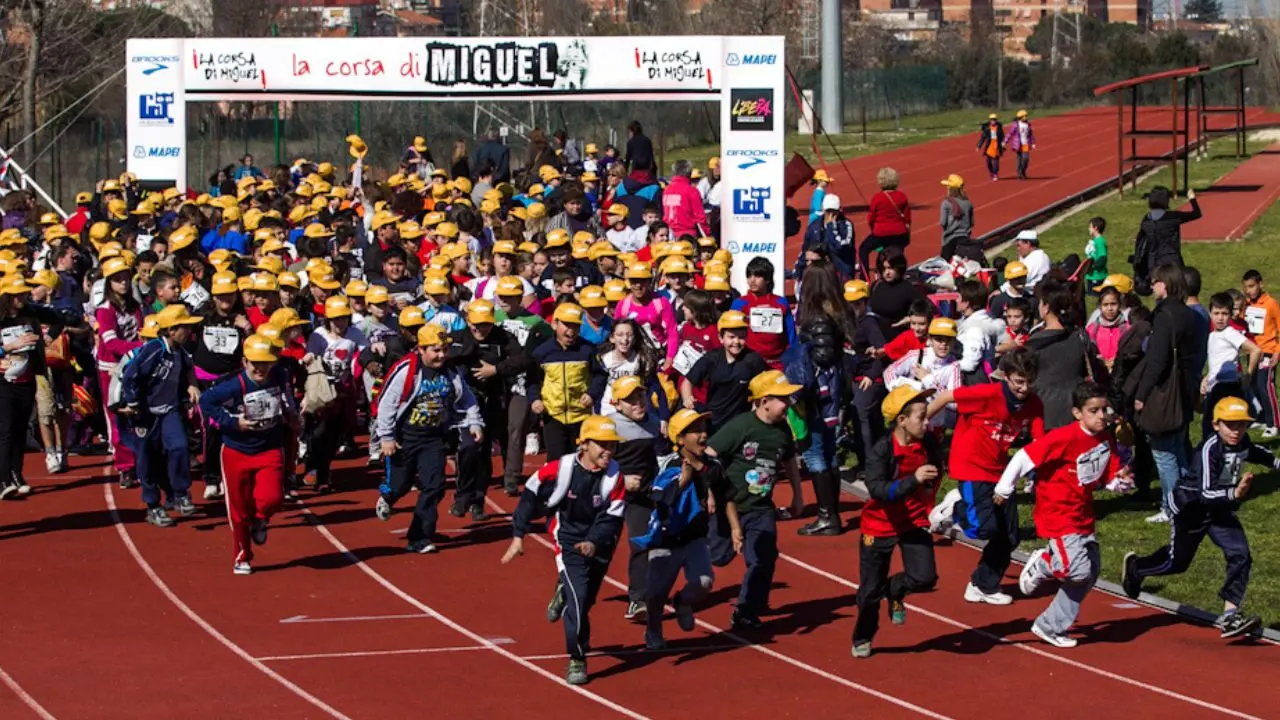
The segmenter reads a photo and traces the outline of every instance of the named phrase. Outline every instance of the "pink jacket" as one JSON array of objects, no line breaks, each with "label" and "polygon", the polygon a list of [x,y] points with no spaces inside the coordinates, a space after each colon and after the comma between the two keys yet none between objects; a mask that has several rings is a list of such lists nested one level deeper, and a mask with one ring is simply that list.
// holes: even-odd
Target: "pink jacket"
[{"label": "pink jacket", "polygon": [[1087,326],[1086,330],[1089,337],[1098,348],[1100,355],[1109,366],[1114,360],[1118,349],[1119,341],[1131,325],[1126,320],[1120,319],[1115,324],[1107,325],[1100,319]]},{"label": "pink jacket", "polygon": [[665,357],[669,360],[674,359],[680,345],[679,334],[673,308],[669,300],[659,295],[651,295],[650,301],[643,305],[636,303],[631,295],[627,295],[617,305],[614,315],[615,319],[633,319],[642,327],[648,329],[657,345],[662,345],[665,341]]},{"label": "pink jacket", "polygon": [[104,302],[95,312],[98,329],[98,340],[97,357],[99,370],[110,373],[114,368],[117,361],[125,354],[143,343],[139,334],[143,321],[143,315],[140,307],[131,312],[119,311],[108,302]]},{"label": "pink jacket", "polygon": [[675,176],[662,194],[663,220],[670,227],[672,239],[677,239],[682,235],[691,235],[697,237],[709,234],[707,230],[708,226],[701,195],[687,177]]}]

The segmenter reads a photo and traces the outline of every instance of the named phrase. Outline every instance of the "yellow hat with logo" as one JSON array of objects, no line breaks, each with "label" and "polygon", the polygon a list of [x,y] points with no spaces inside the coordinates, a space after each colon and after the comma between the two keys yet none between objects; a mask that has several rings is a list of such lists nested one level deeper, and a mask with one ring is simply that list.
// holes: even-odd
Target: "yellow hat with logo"
[{"label": "yellow hat with logo", "polygon": [[168,248],[170,252],[177,252],[191,246],[197,240],[196,229],[189,225],[184,225],[170,232],[168,239]]},{"label": "yellow hat with logo", "polygon": [[118,256],[109,258],[103,262],[101,267],[102,277],[109,278],[117,274],[131,271],[130,263]]},{"label": "yellow hat with logo", "polygon": [[425,314],[421,308],[415,305],[409,305],[402,309],[398,317],[398,323],[401,328],[406,329],[412,329],[426,324]]},{"label": "yellow hat with logo", "polygon": [[245,359],[254,362],[276,362],[279,357],[271,340],[256,333],[246,338],[243,345],[243,355]]},{"label": "yellow hat with logo", "polygon": [[685,258],[680,256],[673,255],[664,259],[659,268],[660,272],[664,275],[681,274],[693,274],[695,270],[694,265]]},{"label": "yellow hat with logo", "polygon": [[278,256],[270,255],[265,255],[257,262],[256,269],[266,272],[274,276],[284,271],[284,263]]},{"label": "yellow hat with logo", "polygon": [[636,392],[642,390],[645,382],[638,376],[630,375],[621,377],[613,381],[610,388],[613,401],[617,401],[625,399],[629,397]]},{"label": "yellow hat with logo", "polygon": [[308,276],[309,282],[324,290],[331,291],[338,290],[341,286],[340,281],[336,279],[332,269],[327,267],[318,267],[308,272]]},{"label": "yellow hat with logo", "polygon": [[236,280],[236,276],[233,272],[225,271],[220,271],[213,274],[210,290],[211,294],[215,295],[232,294],[238,292],[238,288]]},{"label": "yellow hat with logo", "polygon": [[625,280],[642,279],[652,279],[653,275],[651,266],[647,263],[641,262],[636,262],[627,266],[625,273]]},{"label": "yellow hat with logo", "polygon": [[305,326],[309,324],[307,320],[301,318],[295,309],[291,308],[280,308],[272,313],[268,321],[272,325],[279,328],[283,331],[295,327]]},{"label": "yellow hat with logo", "polygon": [[20,275],[11,275],[0,280],[0,294],[7,295],[18,295],[30,292],[31,288]]},{"label": "yellow hat with logo", "polygon": [[1129,276],[1122,274],[1110,274],[1100,284],[1094,287],[1095,292],[1099,292],[1108,287],[1113,288],[1126,295],[1132,292],[1134,286],[1133,281]]},{"label": "yellow hat with logo", "polygon": [[753,401],[768,397],[788,397],[801,390],[802,386],[790,382],[782,371],[770,370],[756,375],[748,384],[749,399]]},{"label": "yellow hat with logo", "polygon": [[1227,397],[1218,401],[1214,406],[1213,417],[1214,422],[1224,422],[1253,421],[1253,417],[1248,403],[1243,399],[1236,397]]},{"label": "yellow hat with logo", "polygon": [[357,279],[351,279],[344,289],[344,294],[349,297],[358,297],[362,298],[366,297],[369,287],[365,281]]},{"label": "yellow hat with logo", "polygon": [[881,405],[882,415],[886,422],[893,422],[901,413],[906,406],[918,399],[926,399],[934,393],[934,389],[920,389],[908,384],[903,384],[888,393]]},{"label": "yellow hat with logo", "polygon": [[611,204],[607,212],[614,222],[628,218],[629,212],[628,207],[618,202]]},{"label": "yellow hat with logo", "polygon": [[580,427],[578,439],[579,444],[587,441],[616,443],[621,441],[621,437],[618,435],[615,423],[608,418],[597,415],[593,415],[586,418]]},{"label": "yellow hat with logo", "polygon": [[684,408],[673,414],[668,422],[668,435],[671,441],[678,444],[680,439],[691,426],[700,421],[708,419],[711,413],[699,413],[690,409]]},{"label": "yellow hat with logo", "polygon": [[300,279],[297,274],[290,271],[285,271],[277,274],[277,279],[278,285],[282,288],[301,289],[301,284]]},{"label": "yellow hat with logo", "polygon": [[252,286],[253,282],[251,277],[247,275],[237,277],[237,287],[240,292],[252,290]]},{"label": "yellow hat with logo", "polygon": [[417,341],[419,347],[441,346],[449,344],[449,339],[443,328],[437,325],[429,324],[420,328],[417,333]]},{"label": "yellow hat with logo", "polygon": [[749,327],[746,315],[742,311],[731,310],[723,312],[717,322],[717,329],[720,333],[726,330],[741,329],[745,329]]},{"label": "yellow hat with logo", "polygon": [[869,290],[866,282],[859,280],[849,280],[844,285],[843,293],[844,299],[848,302],[855,302],[869,298]]},{"label": "yellow hat with logo", "polygon": [[47,288],[50,290],[56,289],[60,283],[60,279],[56,271],[46,268],[36,272],[29,280],[30,282]]},{"label": "yellow hat with logo", "polygon": [[195,325],[202,321],[201,317],[191,315],[184,304],[178,303],[179,304],[168,305],[158,313],[158,322],[160,329],[168,329],[179,326],[186,325]]},{"label": "yellow hat with logo", "polygon": [[261,325],[256,329],[256,334],[268,340],[274,346],[278,348],[283,348],[285,344],[281,328],[268,322]]},{"label": "yellow hat with logo", "polygon": [[435,227],[434,232],[438,235],[448,238],[454,238],[458,237],[460,231],[457,225],[452,222],[441,222]]},{"label": "yellow hat with logo", "polygon": [[588,259],[595,261],[604,257],[617,257],[620,253],[612,243],[606,240],[601,240],[590,245],[588,253]]},{"label": "yellow hat with logo", "polygon": [[425,279],[423,287],[423,292],[428,295],[448,295],[451,291],[451,285],[446,277],[433,276]]},{"label": "yellow hat with logo", "polygon": [[158,339],[160,327],[158,314],[149,314],[144,317],[142,326],[139,331],[139,335],[144,338],[151,339]]},{"label": "yellow hat with logo", "polygon": [[950,174],[949,176],[941,181],[941,185],[948,188],[955,189],[963,188],[965,184],[964,178],[957,174]]},{"label": "yellow hat with logo", "polygon": [[588,285],[579,290],[577,294],[579,305],[585,309],[600,308],[607,307],[609,303],[604,287],[594,285]]},{"label": "yellow hat with logo", "polygon": [[534,220],[545,218],[547,215],[547,209],[544,203],[538,202],[534,202],[527,206],[526,210],[528,214],[528,220]]},{"label": "yellow hat with logo", "polygon": [[398,231],[402,240],[408,240],[420,238],[424,236],[427,232],[415,221],[410,220],[405,222],[398,224]]},{"label": "yellow hat with logo", "polygon": [[581,324],[583,321],[583,311],[582,307],[573,303],[563,303],[556,307],[552,318],[556,321],[569,324]]},{"label": "yellow hat with logo", "polygon": [[279,288],[277,277],[269,272],[256,272],[250,275],[252,284],[250,289],[256,292],[277,292]]},{"label": "yellow hat with logo", "polygon": [[234,251],[223,248],[212,250],[208,257],[209,262],[219,271],[225,271],[232,263],[237,255]]},{"label": "yellow hat with logo", "polygon": [[1025,264],[1020,261],[1011,261],[1005,267],[1004,274],[1005,280],[1010,280],[1026,278],[1028,274],[1028,270]]},{"label": "yellow hat with logo", "polygon": [[950,318],[940,317],[932,319],[928,327],[928,335],[933,336],[956,338],[958,333],[956,321]]},{"label": "yellow hat with logo", "polygon": [[331,296],[325,301],[324,310],[324,315],[326,319],[334,319],[344,317],[349,317],[353,314],[348,299],[342,296]]},{"label": "yellow hat with logo", "polygon": [[571,242],[569,232],[563,228],[557,228],[547,232],[545,239],[546,240],[544,248],[547,250],[569,246]]},{"label": "yellow hat with logo", "polygon": [[365,298],[366,304],[379,304],[388,302],[390,297],[389,292],[385,286],[377,285],[371,285],[368,289]]},{"label": "yellow hat with logo", "polygon": [[502,297],[522,296],[525,294],[524,285],[519,277],[511,276],[506,276],[499,279],[495,290],[495,294]]},{"label": "yellow hat with logo", "polygon": [[493,303],[487,300],[472,300],[467,309],[467,322],[473,325],[484,324],[491,324],[496,323],[495,308]]},{"label": "yellow hat with logo", "polygon": [[604,290],[606,299],[611,303],[615,303],[624,299],[627,293],[627,287],[625,281],[615,278],[611,278],[604,283]]}]

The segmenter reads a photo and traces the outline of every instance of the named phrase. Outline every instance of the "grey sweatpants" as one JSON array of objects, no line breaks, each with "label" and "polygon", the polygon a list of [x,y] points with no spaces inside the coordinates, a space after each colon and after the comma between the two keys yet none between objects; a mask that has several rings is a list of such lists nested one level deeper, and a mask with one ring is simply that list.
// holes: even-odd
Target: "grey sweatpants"
[{"label": "grey sweatpants", "polygon": [[1027,571],[1035,576],[1039,581],[1056,580],[1061,584],[1050,606],[1036,619],[1035,623],[1043,630],[1056,635],[1065,634],[1075,622],[1078,617],[1081,604],[1096,582],[1100,571],[1100,555],[1096,536],[1074,534],[1050,540],[1045,550],[1035,552],[1028,561],[1031,569]]}]

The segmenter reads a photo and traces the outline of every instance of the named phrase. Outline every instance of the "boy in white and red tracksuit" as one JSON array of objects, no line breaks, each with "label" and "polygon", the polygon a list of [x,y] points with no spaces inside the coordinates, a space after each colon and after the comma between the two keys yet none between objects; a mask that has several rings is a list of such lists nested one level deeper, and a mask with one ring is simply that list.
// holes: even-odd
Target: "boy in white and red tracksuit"
[{"label": "boy in white and red tracksuit", "polygon": [[577,452],[550,461],[526,481],[519,503],[513,514],[513,540],[501,562],[506,563],[523,553],[523,540],[534,518],[540,515],[548,516],[547,527],[556,556],[556,563],[562,590],[548,608],[548,619],[553,622],[563,618],[567,652],[570,658],[566,679],[572,685],[587,683],[586,660],[590,645],[589,611],[593,605],[622,532],[625,503],[625,486],[618,463],[611,457],[621,439],[612,420],[601,416],[590,416],[583,421],[579,432]]},{"label": "boy in white and red tracksuit", "polygon": [[748,319],[747,347],[762,356],[771,369],[782,370],[781,354],[797,341],[795,324],[788,301],[783,297],[774,293],[774,267],[770,261],[762,257],[756,257],[749,262],[746,269],[748,292],[732,302],[731,309],[742,312]]},{"label": "boy in white and red tracksuit", "polygon": [[1054,578],[1061,584],[1050,606],[1033,622],[1032,632],[1049,644],[1062,648],[1074,647],[1078,642],[1065,634],[1077,619],[1082,601],[1095,584],[1100,571],[1100,555],[1095,531],[1094,492],[1104,486],[1112,492],[1126,492],[1134,488],[1129,468],[1122,466],[1121,453],[1109,429],[1107,392],[1095,382],[1084,381],[1073,391],[1073,423],[1054,429],[1020,450],[1007,466],[995,488],[995,503],[1009,503],[1018,480],[1035,472],[1034,520],[1039,537],[1049,540],[1047,549],[1031,554],[1018,581],[1023,595],[1031,595],[1041,583]]},{"label": "boy in white and red tracksuit", "polygon": [[233,573],[241,575],[252,574],[253,545],[266,543],[268,522],[282,503],[285,464],[284,445],[290,437],[289,428],[298,431],[299,421],[288,369],[277,363],[278,357],[270,340],[256,333],[246,339],[243,346],[243,370],[232,378],[217,384],[202,393],[200,403],[201,414],[221,435],[220,464],[230,527],[233,537]]},{"label": "boy in white and red tracksuit", "polygon": [[[858,614],[852,638],[854,657],[868,657],[871,653],[871,644],[879,626],[879,610],[882,599],[888,598],[891,623],[901,626],[906,620],[905,595],[932,589],[937,581],[933,539],[929,531],[929,513],[936,497],[944,456],[938,437],[929,430],[926,415],[928,398],[934,392],[903,385],[893,390],[881,403],[881,411],[892,430],[872,445],[867,459],[866,486],[870,496],[861,513],[860,584],[857,596]],[[891,576],[890,565],[894,547],[900,548],[903,570]]]}]

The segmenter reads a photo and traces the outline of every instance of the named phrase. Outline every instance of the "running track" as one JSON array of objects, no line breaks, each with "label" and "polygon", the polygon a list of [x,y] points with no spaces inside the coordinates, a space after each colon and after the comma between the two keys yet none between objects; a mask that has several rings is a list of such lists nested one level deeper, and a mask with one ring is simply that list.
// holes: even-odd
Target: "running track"
[{"label": "running track", "polygon": [[[782,551],[765,631],[742,636],[725,632],[743,567],[738,562],[720,571],[711,604],[699,612],[699,628],[687,635],[668,622],[668,654],[641,653],[641,627],[624,621],[625,562],[615,561],[593,616],[592,683],[580,689],[563,685],[563,634],[542,617],[554,574],[550,551],[537,541],[526,542],[526,555],[505,567],[497,562],[510,536],[506,517],[477,525],[443,515],[441,554],[415,557],[402,552],[408,500],[388,524],[373,519],[374,484],[359,460],[343,462],[339,482],[359,489],[311,498],[279,514],[251,578],[232,576],[222,504],[204,502],[200,514],[167,531],[144,524],[138,494],[106,484],[100,458],[84,458],[72,473],[48,479],[34,454],[26,466],[36,491],[25,501],[0,504],[0,533],[8,574],[1,597],[8,609],[0,638],[0,713],[5,718],[342,718],[403,717],[426,710],[438,718],[516,715],[523,718],[729,716],[769,718],[826,715],[884,717],[987,718],[994,706],[1027,718],[1122,716],[1198,718],[1274,716],[1274,695],[1264,683],[1275,673],[1277,648],[1245,641],[1227,645],[1213,631],[1097,591],[1086,601],[1076,650],[1060,651],[1035,641],[1027,627],[1049,598],[1021,600],[1006,608],[968,605],[959,598],[977,555],[961,545],[938,547],[939,589],[913,598],[907,626],[883,625],[873,659],[857,661],[848,656],[857,574],[857,532],[834,538],[799,539],[794,521],[780,524]],[[508,513],[515,502],[493,490],[489,510]],[[850,503],[844,520],[856,526],[856,504]],[[1016,595],[1016,565],[1006,581]]]},{"label": "running track", "polygon": [[[986,114],[975,110],[973,130],[962,135],[848,160],[843,166],[820,140],[819,147],[834,181],[829,191],[838,195],[849,217],[854,221],[856,236],[859,242],[869,234],[865,213],[868,199],[877,192],[876,173],[880,167],[892,167],[900,173],[900,188],[911,201],[913,221],[908,257],[914,264],[937,254],[940,247],[939,205],[946,192],[939,182],[953,172],[966,178],[966,190],[975,207],[975,234],[982,237],[1001,227],[1038,214],[1041,210],[1117,177],[1117,113],[1114,107],[1097,107],[1045,118],[1031,117],[1037,141],[1026,182],[1016,179],[1016,160],[1011,152],[1002,156],[1000,181],[992,182],[987,174],[983,158],[976,150],[978,124]],[[1169,128],[1169,112],[1166,108],[1143,107],[1138,115],[1140,129]],[[1138,155],[1156,155],[1168,152],[1172,143],[1167,137],[1139,139]],[[788,201],[806,220],[812,189],[808,185]],[[1276,123],[1280,118],[1257,107],[1247,113],[1250,127]],[[786,260],[790,268],[799,252],[803,235],[790,238]]]}]

